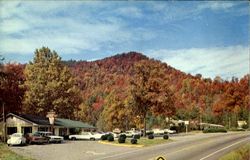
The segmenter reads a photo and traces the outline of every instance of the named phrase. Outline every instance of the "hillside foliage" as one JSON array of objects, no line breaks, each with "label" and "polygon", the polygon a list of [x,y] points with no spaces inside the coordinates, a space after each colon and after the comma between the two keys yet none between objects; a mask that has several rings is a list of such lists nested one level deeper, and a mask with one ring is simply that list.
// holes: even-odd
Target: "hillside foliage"
[{"label": "hillside foliage", "polygon": [[[18,64],[5,64],[2,70],[5,76],[1,75],[1,82],[0,87],[1,101],[6,103],[8,112],[18,111],[19,112],[28,112],[35,114],[41,112],[44,114],[51,106],[62,116],[67,117],[68,113],[74,118],[92,124],[103,130],[111,130],[115,128],[128,129],[132,127],[142,128],[143,122],[142,118],[145,110],[151,110],[147,114],[151,120],[154,117],[165,120],[161,117],[167,116],[175,119],[190,120],[197,122],[204,122],[221,124],[227,126],[237,126],[237,120],[249,120],[250,103],[249,82],[250,74],[246,75],[240,79],[234,77],[230,80],[224,80],[218,76],[213,79],[207,78],[203,78],[201,74],[191,75],[180,71],[172,67],[167,64],[147,57],[139,53],[133,52],[121,54],[100,60],[90,62],[84,61],[64,61],[62,64],[60,58],[56,56],[53,64],[59,66],[60,70],[54,69],[54,66],[47,65],[43,66],[39,63],[44,60],[39,58],[37,54],[32,63],[26,65]],[[149,85],[142,86],[143,82],[136,70],[141,67],[148,70],[151,78],[146,80]],[[35,82],[39,81],[40,87],[42,93],[38,94],[36,90]],[[44,96],[44,101],[36,101],[37,96]],[[42,111],[41,106],[47,106]],[[67,114],[62,113],[67,110]],[[42,94],[47,94],[47,96],[41,95]],[[69,94],[72,98],[68,98]],[[31,71],[35,72],[32,75]]]}]

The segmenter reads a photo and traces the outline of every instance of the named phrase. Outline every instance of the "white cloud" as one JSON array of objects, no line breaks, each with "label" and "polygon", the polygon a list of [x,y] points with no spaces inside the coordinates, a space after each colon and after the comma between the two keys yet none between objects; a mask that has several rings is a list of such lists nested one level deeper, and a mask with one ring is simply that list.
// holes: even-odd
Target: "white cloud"
[{"label": "white cloud", "polygon": [[151,57],[155,57],[178,69],[187,73],[195,74],[199,73],[203,75],[203,77],[208,77],[213,78],[218,75],[226,79],[232,77],[232,76],[241,77],[249,72],[249,51],[248,47],[240,46],[232,46],[228,47],[204,48],[192,48],[188,49],[170,50],[165,49],[154,51],[147,51],[147,55]]},{"label": "white cloud", "polygon": [[233,8],[231,7],[235,6],[236,3],[228,2],[220,2],[213,1],[209,2],[204,2],[199,5],[198,4],[198,9],[202,9],[200,10],[206,9],[217,10],[226,9]]},{"label": "white cloud", "polygon": [[[81,2],[81,1],[72,3],[70,2],[47,2],[39,1],[38,3],[28,2],[23,3],[19,2],[13,3],[4,3],[0,6],[0,10],[6,14],[0,16],[0,36],[2,37],[0,40],[0,52],[3,54],[12,54],[12,53],[25,55],[33,53],[34,49],[42,46],[46,46],[61,51],[61,54],[68,54],[77,53],[85,51],[99,51],[110,44],[113,46],[125,46],[137,41],[153,39],[155,34],[145,29],[141,28],[128,28],[126,22],[114,16],[115,9],[111,14],[110,10],[101,10],[101,12],[108,12],[106,13],[100,13],[104,17],[95,18],[96,14],[95,7],[104,6],[96,2],[90,3]],[[121,14],[126,15],[133,14],[133,16],[138,17],[142,15],[141,11],[137,8],[128,6],[126,7],[118,7],[117,10]],[[84,10],[78,6],[86,7],[90,10]]]},{"label": "white cloud", "polygon": [[142,12],[139,8],[133,7],[122,7],[115,10],[115,12],[116,14],[121,15],[127,17],[141,18],[143,16]]}]

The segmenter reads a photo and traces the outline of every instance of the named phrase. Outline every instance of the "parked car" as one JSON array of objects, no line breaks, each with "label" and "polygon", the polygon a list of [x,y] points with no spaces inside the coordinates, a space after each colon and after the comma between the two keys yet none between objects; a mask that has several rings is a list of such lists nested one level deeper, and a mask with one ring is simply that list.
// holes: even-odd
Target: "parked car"
[{"label": "parked car", "polygon": [[164,134],[164,130],[160,129],[153,129],[153,133],[157,135],[163,135]]},{"label": "parked car", "polygon": [[91,132],[81,132],[81,134],[77,135],[69,135],[69,139],[72,140],[98,140],[102,138],[100,137],[104,134],[95,133]]},{"label": "parked car", "polygon": [[57,136],[52,134],[52,132],[39,131],[37,132],[36,133],[48,138],[49,139],[49,143],[62,143],[64,139],[62,136]]},{"label": "parked car", "polygon": [[[154,134],[153,130],[146,130],[146,135],[149,135]],[[144,133],[144,129],[139,130],[141,131],[141,135],[142,137]]]},{"label": "parked car", "polygon": [[25,145],[26,143],[26,139],[23,135],[22,133],[15,133],[11,135],[10,136],[10,137],[7,141],[8,146],[13,145]]},{"label": "parked car", "polygon": [[176,133],[176,130],[164,129],[164,133],[167,133],[172,134]]},{"label": "parked car", "polygon": [[141,135],[141,133],[139,132],[131,131],[126,131],[125,133],[121,133],[126,135],[126,137],[133,137],[135,135]]},{"label": "parked car", "polygon": [[28,133],[25,135],[26,141],[26,143],[31,144],[35,143],[38,144],[42,144],[47,143],[49,142],[49,138],[45,137],[40,134],[36,133]]}]

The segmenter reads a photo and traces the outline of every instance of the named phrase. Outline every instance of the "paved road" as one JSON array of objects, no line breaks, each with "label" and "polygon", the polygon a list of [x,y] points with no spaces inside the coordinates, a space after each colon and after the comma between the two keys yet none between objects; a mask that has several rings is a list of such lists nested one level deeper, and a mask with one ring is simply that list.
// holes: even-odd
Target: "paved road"
[{"label": "paved road", "polygon": [[250,141],[250,132],[244,133],[227,133],[207,134],[203,134],[191,136],[177,137],[172,138],[177,140],[171,143],[165,144],[160,145],[152,147],[139,149],[135,149],[135,150],[102,157],[96,159],[99,160],[133,160],[153,160],[160,155],[164,157],[168,160],[216,160],[223,155],[240,146]]},{"label": "paved road", "polygon": [[250,141],[250,132],[238,132],[236,133],[197,134],[191,135],[183,136],[174,136],[170,138],[174,141],[169,143],[154,146],[150,147],[138,148],[131,148],[118,146],[114,146],[105,144],[101,144],[95,141],[68,141],[62,144],[36,145],[31,145],[23,147],[11,147],[12,150],[22,155],[31,157],[38,160],[105,160],[154,160],[157,156],[162,155],[168,160],[215,160],[219,157],[232,150]]}]

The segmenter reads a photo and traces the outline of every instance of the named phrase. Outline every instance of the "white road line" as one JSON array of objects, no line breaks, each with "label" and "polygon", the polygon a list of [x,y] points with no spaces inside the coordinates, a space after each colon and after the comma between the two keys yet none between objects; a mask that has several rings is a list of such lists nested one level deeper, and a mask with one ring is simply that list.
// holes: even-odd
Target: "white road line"
[{"label": "white road line", "polygon": [[201,160],[207,159],[208,158],[216,154],[217,153],[222,151],[235,145],[240,143],[244,141],[246,141],[246,139],[242,139],[244,140],[239,141],[228,146],[214,152],[200,159]]}]

